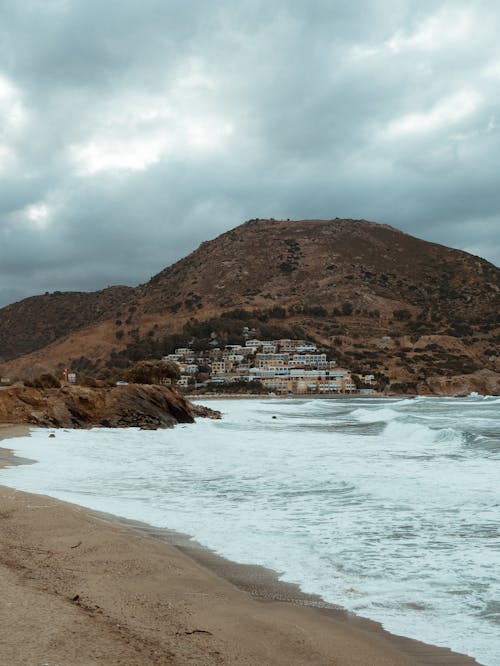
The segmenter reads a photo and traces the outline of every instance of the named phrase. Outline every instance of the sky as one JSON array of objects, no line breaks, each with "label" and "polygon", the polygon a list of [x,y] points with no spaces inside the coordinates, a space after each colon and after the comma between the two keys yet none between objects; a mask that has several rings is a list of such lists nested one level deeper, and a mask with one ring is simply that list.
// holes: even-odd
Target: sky
[{"label": "sky", "polygon": [[113,284],[137,285],[196,248],[199,244],[251,218],[362,218],[389,224],[418,237],[471,252],[500,265],[500,7],[495,1],[383,0],[22,0],[2,0],[0,7],[0,306],[46,290],[97,290]]}]

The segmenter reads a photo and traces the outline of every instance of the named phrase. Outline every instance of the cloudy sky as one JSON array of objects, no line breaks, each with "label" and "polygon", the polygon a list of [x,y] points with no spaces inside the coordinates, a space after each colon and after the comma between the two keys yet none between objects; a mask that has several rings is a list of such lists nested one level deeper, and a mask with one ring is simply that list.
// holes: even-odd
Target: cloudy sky
[{"label": "cloudy sky", "polygon": [[2,0],[0,7],[0,306],[32,294],[61,289],[96,289],[112,284],[137,284],[221,232],[254,217],[297,218],[359,217],[388,223],[419,237],[463,249],[500,264],[500,6],[493,1],[431,0],[22,0]]}]

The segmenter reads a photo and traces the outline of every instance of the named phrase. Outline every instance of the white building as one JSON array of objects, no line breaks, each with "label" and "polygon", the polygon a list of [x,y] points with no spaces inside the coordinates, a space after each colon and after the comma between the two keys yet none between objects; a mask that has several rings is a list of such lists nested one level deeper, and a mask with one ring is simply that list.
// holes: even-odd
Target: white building
[{"label": "white building", "polygon": [[238,345],[226,345],[224,352],[224,354],[230,354],[241,355],[246,356],[254,353],[254,348],[250,347]]},{"label": "white building", "polygon": [[292,366],[313,365],[323,364],[326,369],[327,364],[326,354],[322,353],[303,353],[301,354],[294,354],[288,363]]},{"label": "white building", "polygon": [[192,354],[192,350],[188,348],[177,348],[174,353],[180,356],[185,356],[191,354]]},{"label": "white building", "polygon": [[315,344],[309,343],[300,343],[302,344],[298,344],[295,348],[298,353],[308,353],[315,352],[317,351],[317,347]]},{"label": "white building", "polygon": [[258,367],[265,367],[266,365],[283,364],[288,363],[289,359],[289,353],[257,353],[255,361]]},{"label": "white building", "polygon": [[261,348],[264,353],[275,353],[277,349],[277,341],[263,341],[255,339],[252,339],[245,342],[246,347],[252,348],[254,351]]},{"label": "white building", "polygon": [[243,361],[245,357],[241,354],[231,353],[228,354],[224,353],[223,355],[224,359],[225,359],[232,362],[239,362]]},{"label": "white building", "polygon": [[248,372],[250,375],[259,378],[268,377],[283,376],[287,376],[291,373],[288,367],[279,366],[278,367],[250,368]]},{"label": "white building", "polygon": [[342,368],[334,368],[329,370],[329,376],[332,377],[337,377],[342,378],[347,376],[350,375],[350,371],[346,369]]},{"label": "white building", "polygon": [[290,369],[290,377],[298,379],[299,378],[303,379],[312,378],[324,378],[328,375],[326,370],[302,369]]},{"label": "white building", "polygon": [[296,351],[298,346],[305,344],[304,340],[281,339],[277,341],[279,347],[282,352],[291,352]]}]

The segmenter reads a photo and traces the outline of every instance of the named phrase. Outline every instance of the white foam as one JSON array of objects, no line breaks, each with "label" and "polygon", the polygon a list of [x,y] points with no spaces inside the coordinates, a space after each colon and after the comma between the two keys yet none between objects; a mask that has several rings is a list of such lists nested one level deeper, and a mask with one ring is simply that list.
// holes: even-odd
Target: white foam
[{"label": "white foam", "polygon": [[350,415],[363,423],[371,423],[381,421],[390,421],[401,416],[400,412],[388,407],[386,408],[373,409],[363,408],[355,409]]},{"label": "white foam", "polygon": [[[491,450],[464,446],[463,427],[480,427],[494,438],[498,421],[490,401],[442,401],[428,398],[424,407],[416,401],[377,400],[370,403],[361,400],[217,401],[209,404],[227,415],[220,421],[203,420],[166,431],[113,430],[59,431],[49,440],[47,430],[35,430],[30,438],[13,439],[8,445],[22,456],[41,463],[0,470],[0,482],[25,490],[43,493],[95,508],[191,534],[200,542],[234,561],[261,564],[282,572],[283,578],[344,607],[382,622],[389,630],[472,655],[488,666],[500,664],[500,649],[492,603],[500,597],[498,533],[500,518],[500,494],[497,471],[491,459]],[[307,429],[307,413],[312,410],[314,417]]]}]

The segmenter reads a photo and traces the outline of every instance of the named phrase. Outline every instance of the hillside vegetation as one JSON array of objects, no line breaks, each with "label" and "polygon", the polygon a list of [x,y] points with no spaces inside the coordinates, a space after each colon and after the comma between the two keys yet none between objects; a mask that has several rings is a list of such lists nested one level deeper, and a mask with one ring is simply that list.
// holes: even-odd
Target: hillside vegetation
[{"label": "hillside vegetation", "polygon": [[0,356],[11,361],[0,367],[0,373],[18,376],[28,375],[32,368],[54,370],[67,365],[80,372],[98,376],[117,375],[138,360],[159,357],[182,345],[191,344],[201,349],[214,340],[224,344],[242,342],[244,329],[261,338],[302,337],[316,341],[336,360],[358,372],[379,372],[388,377],[396,391],[432,390],[438,379],[499,371],[500,269],[482,259],[467,253],[417,239],[388,226],[362,220],[333,219],[292,221],[252,220],[208,242],[135,289],[118,287],[91,294],[66,293],[34,297],[0,310]]}]

